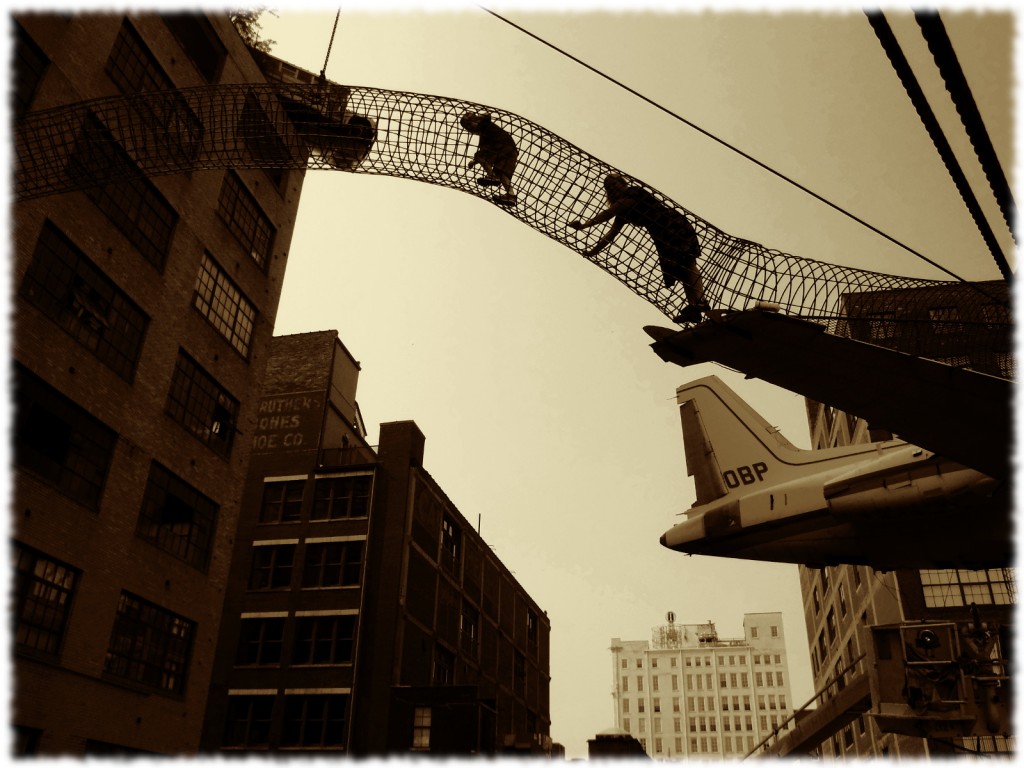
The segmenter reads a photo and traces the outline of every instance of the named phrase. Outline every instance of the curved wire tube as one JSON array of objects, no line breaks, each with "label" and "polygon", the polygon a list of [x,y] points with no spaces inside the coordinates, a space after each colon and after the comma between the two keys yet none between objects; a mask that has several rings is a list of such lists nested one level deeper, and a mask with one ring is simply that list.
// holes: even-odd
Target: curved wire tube
[{"label": "curved wire tube", "polygon": [[[248,168],[329,169],[406,178],[454,189],[488,200],[500,195],[502,188],[479,185],[479,169],[467,169],[477,149],[477,138],[459,124],[464,112],[489,113],[494,123],[513,137],[519,152],[513,180],[517,203],[501,208],[538,232],[582,254],[593,246],[609,223],[576,232],[568,223],[591,218],[606,207],[603,179],[613,172],[651,193],[660,205],[684,214],[700,240],[699,266],[705,299],[712,308],[740,310],[765,301],[786,313],[824,324],[829,331],[968,367],[997,370],[1012,378],[1009,293],[1003,280],[976,284],[910,278],[839,266],[791,255],[727,234],[636,178],[632,178],[535,123],[510,112],[459,99],[323,82],[315,84],[226,84],[98,99],[30,113],[15,125],[15,199],[28,200],[140,176],[157,176],[201,169]],[[584,256],[672,318],[688,304],[681,283],[666,288],[655,247],[644,226],[625,226],[613,243],[596,254]]]}]

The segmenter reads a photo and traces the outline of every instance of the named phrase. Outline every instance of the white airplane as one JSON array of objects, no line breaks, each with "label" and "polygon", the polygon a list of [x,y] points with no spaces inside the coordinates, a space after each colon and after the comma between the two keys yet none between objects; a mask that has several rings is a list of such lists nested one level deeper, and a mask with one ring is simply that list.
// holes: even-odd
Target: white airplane
[{"label": "white airplane", "polygon": [[688,474],[694,478],[698,497],[683,519],[660,537],[662,546],[685,553],[804,564],[814,567],[844,563],[868,565],[882,571],[904,568],[983,568],[1011,566],[1013,561],[1009,487],[1003,482],[898,439],[817,450],[798,449],[714,375],[677,388]]}]

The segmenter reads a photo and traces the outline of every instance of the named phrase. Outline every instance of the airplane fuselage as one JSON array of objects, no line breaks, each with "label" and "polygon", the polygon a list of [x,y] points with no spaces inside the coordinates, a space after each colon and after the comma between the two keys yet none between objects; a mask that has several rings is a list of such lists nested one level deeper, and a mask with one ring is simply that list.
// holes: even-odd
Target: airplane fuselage
[{"label": "airplane fuselage", "polygon": [[1012,565],[1013,559],[1008,487],[985,474],[899,440],[853,445],[814,451],[798,449],[777,435],[728,389],[710,377],[680,390],[680,404],[685,407],[684,434],[696,448],[694,462],[704,500],[684,512],[685,519],[661,535],[662,546],[685,553],[816,565],[865,564],[884,571],[905,568],[982,568]]}]

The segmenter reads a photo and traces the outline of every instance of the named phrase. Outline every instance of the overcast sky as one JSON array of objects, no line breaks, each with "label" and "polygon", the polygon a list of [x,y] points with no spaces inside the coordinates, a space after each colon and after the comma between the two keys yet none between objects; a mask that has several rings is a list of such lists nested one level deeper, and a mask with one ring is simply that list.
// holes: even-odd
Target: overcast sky
[{"label": "overcast sky", "polygon": [[[413,181],[331,172],[309,172],[305,180],[276,328],[278,335],[335,328],[362,368],[357,396],[374,444],[380,422],[413,419],[427,436],[425,467],[498,555],[551,619],[551,735],[573,757],[586,756],[586,740],[614,723],[610,639],[648,639],[670,609],[681,623],[714,621],[722,637],[740,637],[744,612],[782,611],[796,704],[813,695],[796,566],[681,555],[659,547],[658,538],[693,501],[674,392],[678,385],[712,373],[723,379],[798,446],[809,446],[803,398],[712,364],[686,369],[664,363],[650,349],[643,325],[673,326],[669,319],[602,270],[479,198]],[[995,265],[862,12],[849,5],[841,12],[696,12],[660,4],[647,13],[597,12],[594,6],[562,6],[563,12],[535,13],[504,5],[493,10],[791,178],[967,279],[999,279]],[[342,8],[325,73],[334,82],[460,98],[518,113],[657,189],[726,232],[799,256],[901,275],[946,278],[933,267],[557,52],[471,4],[451,13],[400,3],[385,13],[347,2]],[[1013,16],[991,10],[943,17],[1006,171],[1013,169],[1011,111]],[[276,41],[271,53],[315,73],[323,69],[337,8],[307,5],[313,12],[264,14],[262,36]],[[890,20],[998,231],[1005,231],[911,15]]]}]

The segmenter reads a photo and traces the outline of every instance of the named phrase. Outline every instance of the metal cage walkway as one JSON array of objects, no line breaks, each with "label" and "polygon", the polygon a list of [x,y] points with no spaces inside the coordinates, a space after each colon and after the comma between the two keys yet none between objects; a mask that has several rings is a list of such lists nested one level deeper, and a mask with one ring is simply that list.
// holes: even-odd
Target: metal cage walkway
[{"label": "metal cage walkway", "polygon": [[[647,200],[685,216],[698,237],[700,252],[697,262],[706,302],[714,309],[739,310],[764,301],[786,313],[824,324],[830,332],[853,336],[934,358],[935,339],[957,337],[956,349],[939,344],[942,359],[1000,355],[1000,369],[1010,372],[1011,326],[1009,291],[1003,280],[971,285],[950,281],[916,279],[839,266],[791,255],[729,235],[637,179],[633,179],[535,123],[510,112],[458,99],[364,87],[347,87],[324,81],[316,84],[226,84],[104,98],[29,113],[15,124],[15,197],[20,201],[148,176],[223,168],[330,169],[406,178],[450,188],[496,202],[503,189],[478,184],[479,169],[468,170],[479,140],[460,123],[464,113],[485,113],[513,139],[519,152],[512,180],[517,202],[501,208],[533,229],[581,254],[593,247],[608,224],[578,231],[569,222],[590,219],[606,207],[603,179],[613,173],[649,193]],[[587,258],[673,319],[687,306],[683,285],[666,286],[655,245],[645,226],[625,226],[612,244]],[[934,311],[952,306],[955,295],[957,312]],[[976,362],[953,363],[974,368]]]}]

